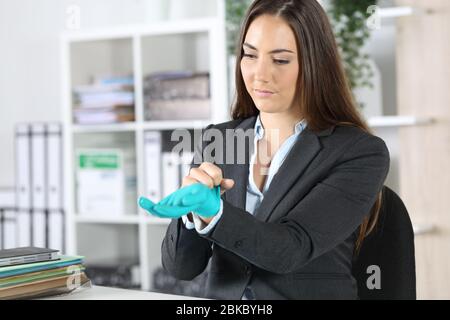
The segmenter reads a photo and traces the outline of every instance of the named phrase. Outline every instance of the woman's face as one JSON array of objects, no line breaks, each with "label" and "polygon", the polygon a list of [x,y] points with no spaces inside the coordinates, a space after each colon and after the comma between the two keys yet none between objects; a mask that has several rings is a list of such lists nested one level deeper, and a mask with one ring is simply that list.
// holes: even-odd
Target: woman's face
[{"label": "woman's face", "polygon": [[245,38],[243,48],[244,53],[240,65],[243,78],[248,92],[252,98],[257,108],[262,112],[270,113],[289,112],[299,110],[299,106],[294,103],[299,72],[299,62],[297,56],[297,49],[295,36],[289,25],[281,18],[269,15],[262,15],[255,19],[250,25]]}]

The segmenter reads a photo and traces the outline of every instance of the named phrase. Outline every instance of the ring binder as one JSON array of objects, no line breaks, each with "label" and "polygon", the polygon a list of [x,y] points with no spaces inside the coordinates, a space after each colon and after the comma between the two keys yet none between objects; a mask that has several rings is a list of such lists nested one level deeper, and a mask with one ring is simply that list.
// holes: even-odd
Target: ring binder
[{"label": "ring binder", "polygon": [[24,247],[28,246],[51,247],[64,253],[65,233],[65,212],[63,206],[63,194],[62,189],[63,181],[62,158],[62,126],[58,123],[33,123],[31,124],[17,124],[16,129],[16,199],[17,213],[16,217],[17,223],[17,246]]},{"label": "ring binder", "polygon": [[0,207],[0,249],[8,249],[16,247],[16,238],[15,240],[16,232],[15,228],[16,224],[15,216],[16,208],[12,207]]}]

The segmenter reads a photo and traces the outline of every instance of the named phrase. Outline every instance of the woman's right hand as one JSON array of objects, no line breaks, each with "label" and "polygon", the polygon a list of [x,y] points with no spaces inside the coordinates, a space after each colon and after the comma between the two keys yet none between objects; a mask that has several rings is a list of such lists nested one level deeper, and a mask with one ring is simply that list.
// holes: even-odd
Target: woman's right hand
[{"label": "woman's right hand", "polygon": [[[222,170],[217,166],[211,163],[207,162],[203,162],[198,168],[191,168],[188,175],[184,177],[183,176],[182,187],[190,185],[196,183],[201,183],[208,186],[210,188],[220,185],[220,195],[234,187],[234,183],[235,183],[233,179],[224,179],[222,174]],[[200,217],[204,222],[208,224],[213,218]],[[193,218],[191,212],[187,216],[189,221],[193,223]]]},{"label": "woman's right hand", "polygon": [[191,168],[188,175],[183,178],[182,183],[182,187],[190,185],[196,183],[201,183],[211,188],[220,185],[221,189],[221,195],[225,192],[233,188],[235,183],[233,179],[224,179],[222,174],[222,170],[217,166],[211,163],[207,162],[203,162],[198,168]]}]

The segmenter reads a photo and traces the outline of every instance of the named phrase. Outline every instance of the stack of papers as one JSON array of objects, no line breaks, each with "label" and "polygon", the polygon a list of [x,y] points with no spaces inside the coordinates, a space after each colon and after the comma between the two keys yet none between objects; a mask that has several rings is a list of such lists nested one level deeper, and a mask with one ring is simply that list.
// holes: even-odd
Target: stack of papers
[{"label": "stack of papers", "polygon": [[[69,293],[77,289],[84,287],[90,287],[90,282],[84,272],[83,257],[79,256],[70,256],[58,255],[56,260],[54,256],[52,260],[30,263],[12,264],[0,267],[0,299],[24,299],[42,297]],[[5,256],[5,251],[14,251],[12,250],[0,250],[0,256]]]},{"label": "stack of papers", "polygon": [[133,77],[107,77],[102,79],[97,79],[94,83],[89,85],[77,86],[73,89],[74,113],[74,122],[81,124],[101,124],[134,121],[135,117],[134,112],[134,81]]}]

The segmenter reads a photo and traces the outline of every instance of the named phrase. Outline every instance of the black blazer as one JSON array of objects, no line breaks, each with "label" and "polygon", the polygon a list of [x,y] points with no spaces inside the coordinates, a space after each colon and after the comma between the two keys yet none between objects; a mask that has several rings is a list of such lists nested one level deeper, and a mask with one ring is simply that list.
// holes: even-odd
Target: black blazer
[{"label": "black blazer", "polygon": [[[191,280],[204,271],[210,261],[205,297],[223,299],[241,299],[244,289],[250,284],[256,299],[357,299],[357,284],[352,275],[352,259],[359,226],[369,213],[386,178],[389,166],[389,153],[383,140],[355,127],[337,126],[315,133],[307,128],[302,132],[274,178],[262,202],[253,215],[245,211],[246,195],[252,140],[246,146],[245,164],[217,164],[222,170],[225,178],[235,179],[235,187],[223,194],[223,214],[217,225],[206,235],[200,235],[194,230],[186,229],[181,219],[171,221],[162,244],[162,262],[164,269],[180,280]],[[229,132],[238,129],[253,129],[257,116],[207,126],[204,132],[205,137],[213,129],[218,129],[229,139]],[[194,159],[215,163],[232,150],[227,150],[224,138],[222,147],[208,158],[203,151],[210,142],[199,142],[196,148]]]}]

